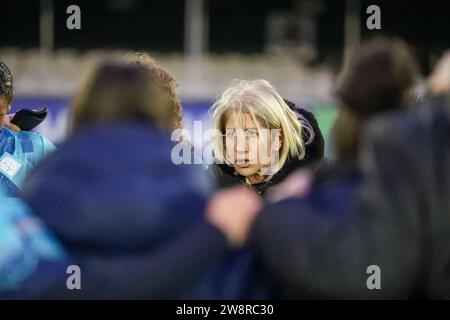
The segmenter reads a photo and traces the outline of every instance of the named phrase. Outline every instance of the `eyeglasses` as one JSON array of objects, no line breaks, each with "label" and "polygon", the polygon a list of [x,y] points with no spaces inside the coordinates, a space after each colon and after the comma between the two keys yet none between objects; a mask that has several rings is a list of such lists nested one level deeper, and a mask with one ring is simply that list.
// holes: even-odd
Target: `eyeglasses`
[{"label": "eyeglasses", "polygon": [[244,132],[244,136],[247,138],[254,138],[258,136],[259,134],[257,129],[253,128],[250,128],[245,130],[239,129],[226,129],[226,133],[224,135],[226,139],[232,139],[239,135],[238,133],[242,134],[242,130]]}]

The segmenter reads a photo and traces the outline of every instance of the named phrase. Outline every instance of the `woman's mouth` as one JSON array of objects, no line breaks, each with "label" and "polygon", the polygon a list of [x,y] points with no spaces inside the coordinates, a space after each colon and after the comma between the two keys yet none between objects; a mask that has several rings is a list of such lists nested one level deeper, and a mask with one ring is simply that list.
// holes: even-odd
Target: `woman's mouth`
[{"label": "woman's mouth", "polygon": [[235,165],[240,168],[246,168],[250,166],[251,164],[250,160],[248,159],[239,159],[236,163]]}]

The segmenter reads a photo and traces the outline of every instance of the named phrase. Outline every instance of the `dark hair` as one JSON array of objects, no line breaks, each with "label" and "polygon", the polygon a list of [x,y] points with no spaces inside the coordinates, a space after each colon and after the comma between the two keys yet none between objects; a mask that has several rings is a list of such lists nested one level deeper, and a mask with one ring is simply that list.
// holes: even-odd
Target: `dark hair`
[{"label": "dark hair", "polygon": [[173,115],[169,109],[170,98],[155,76],[144,67],[137,64],[129,64],[115,61],[101,63],[92,73],[76,96],[72,110],[71,128],[73,132],[86,125],[93,125],[105,123],[129,121],[138,122],[150,122],[163,131],[169,130],[173,121]]},{"label": "dark hair", "polygon": [[14,94],[13,86],[14,84],[12,74],[9,68],[4,63],[0,61],[0,96],[4,97],[9,105],[10,104],[11,104],[13,100]]},{"label": "dark hair", "polygon": [[366,121],[372,116],[389,110],[400,109],[407,106],[408,98],[412,98],[412,90],[418,75],[418,67],[413,55],[406,43],[398,39],[376,38],[365,42],[353,49],[347,60],[339,78],[336,93],[337,98],[341,101],[341,109],[334,126],[333,145],[337,158],[341,160],[351,160],[357,156]]},{"label": "dark hair", "polygon": [[418,68],[417,63],[411,51],[406,43],[398,39],[376,38],[365,42],[353,49],[346,62],[338,81],[336,95],[343,105],[359,116],[370,116],[374,114],[392,109],[397,109],[403,107],[406,103],[418,75]]}]

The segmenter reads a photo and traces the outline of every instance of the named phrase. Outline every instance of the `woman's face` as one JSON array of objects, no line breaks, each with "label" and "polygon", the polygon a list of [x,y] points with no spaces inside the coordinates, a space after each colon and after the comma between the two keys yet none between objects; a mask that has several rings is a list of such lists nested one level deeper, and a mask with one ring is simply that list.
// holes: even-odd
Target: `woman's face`
[{"label": "woman's face", "polygon": [[227,117],[225,124],[225,143],[226,153],[228,157],[232,162],[235,169],[241,176],[248,177],[259,174],[262,168],[271,166],[273,155],[271,151],[274,146],[277,151],[278,149],[271,141],[275,141],[271,136],[272,131],[267,128],[259,121],[255,122],[249,113],[243,113],[240,119],[236,119],[237,115],[233,113]]}]

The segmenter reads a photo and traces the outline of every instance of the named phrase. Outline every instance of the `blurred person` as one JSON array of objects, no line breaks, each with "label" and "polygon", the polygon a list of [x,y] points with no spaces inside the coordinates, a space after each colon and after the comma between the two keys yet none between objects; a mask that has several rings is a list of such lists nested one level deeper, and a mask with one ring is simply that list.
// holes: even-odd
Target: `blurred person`
[{"label": "blurred person", "polygon": [[100,65],[86,82],[77,95],[72,108],[70,137],[27,179],[20,196],[35,217],[40,220],[64,250],[67,263],[81,268],[81,290],[68,290],[66,286],[67,272],[61,264],[56,264],[54,272],[55,279],[47,283],[40,282],[37,274],[32,274],[16,285],[16,289],[3,294],[13,298],[151,298],[156,299],[199,298],[220,298],[230,291],[229,297],[238,297],[243,271],[234,268],[232,277],[238,274],[240,278],[224,277],[230,270],[223,260],[229,251],[230,244],[236,247],[242,245],[224,236],[214,224],[205,220],[203,214],[211,188],[207,175],[195,166],[176,166],[171,159],[171,143],[168,135],[174,122],[174,115],[169,107],[171,100],[155,72],[141,65],[114,61]]},{"label": "blurred person", "polygon": [[344,181],[342,191],[347,185],[351,191],[362,182],[357,162],[361,145],[367,126],[372,120],[385,113],[400,111],[406,111],[412,105],[416,104],[414,89],[419,79],[418,65],[410,48],[404,41],[396,38],[376,38],[366,41],[353,49],[345,62],[337,82],[335,93],[339,103],[339,112],[333,128],[332,146],[336,160],[317,171],[314,177],[307,173],[300,170],[290,177],[288,181],[272,192],[270,196],[273,202],[290,195],[299,196],[310,191],[312,185],[325,186],[334,184],[338,186]]},{"label": "blurred person", "polygon": [[[209,248],[213,248],[219,252],[225,247],[226,243],[221,234],[203,220],[201,215],[208,193],[208,181],[193,167],[174,165],[170,158],[170,141],[167,134],[174,120],[169,108],[170,100],[155,74],[142,66],[112,62],[100,65],[86,82],[76,97],[72,110],[71,135],[47,161],[29,177],[21,195],[36,217],[40,219],[81,267],[83,291],[67,291],[65,280],[59,281],[46,293],[51,297],[146,297],[150,298],[179,297],[195,284],[215,261],[214,255]],[[60,270],[60,277],[66,277],[65,270]]]},{"label": "blurred person", "polygon": [[[334,141],[340,164],[312,178],[297,172],[291,179],[310,179],[311,186],[293,189],[282,197],[271,198],[276,202],[267,206],[259,213],[255,213],[262,204],[248,205],[255,202],[254,197],[241,197],[238,204],[230,194],[216,194],[208,211],[209,219],[219,220],[226,234],[231,226],[241,226],[237,233],[258,252],[272,278],[282,289],[285,298],[448,298],[450,293],[447,278],[449,231],[448,214],[449,210],[450,160],[449,140],[450,120],[449,104],[441,103],[434,108],[425,106],[408,114],[404,108],[408,103],[417,68],[411,53],[403,42],[395,39],[375,39],[363,43],[355,50],[342,74],[337,92],[344,108],[336,125]],[[372,267],[379,268],[381,275],[381,290],[370,288]],[[226,215],[233,211],[233,221]]]},{"label": "blurred person", "polygon": [[387,112],[407,108],[414,100],[414,88],[417,83],[419,75],[417,62],[407,44],[398,39],[390,39],[376,38],[367,42],[359,48],[354,50],[354,54],[350,55],[338,81],[336,96],[342,103],[334,128],[333,143],[337,159],[341,161],[354,160],[358,154],[361,138],[364,134],[365,124],[377,115]]},{"label": "blurred person", "polygon": [[188,150],[193,154],[195,160],[194,163],[201,164],[200,168],[205,171],[209,168],[203,161],[199,152],[197,152],[191,142],[183,134],[184,127],[182,107],[180,99],[176,89],[179,84],[175,77],[166,69],[160,65],[149,55],[143,52],[129,52],[120,57],[119,60],[130,64],[137,64],[147,69],[154,74],[164,89],[169,99],[168,107],[173,116],[173,120],[170,126],[172,131],[171,140],[177,143],[181,143]]},{"label": "blurred person", "polygon": [[255,190],[258,194],[263,195],[274,186],[278,184],[297,168],[304,167],[315,167],[322,161],[324,152],[324,140],[316,119],[312,113],[297,107],[291,102],[283,99],[269,82],[265,80],[236,80],[225,91],[215,103],[210,110],[215,131],[213,138],[213,148],[215,163],[210,167],[219,187],[226,187],[243,184]]},{"label": "blurred person", "polygon": [[20,131],[19,127],[11,123],[7,114],[10,110],[14,97],[14,82],[12,74],[8,67],[2,62],[0,62],[0,194],[8,196],[12,196],[16,195],[30,169],[34,167],[44,158],[54,150],[54,145],[44,137],[36,132],[24,131]]}]

